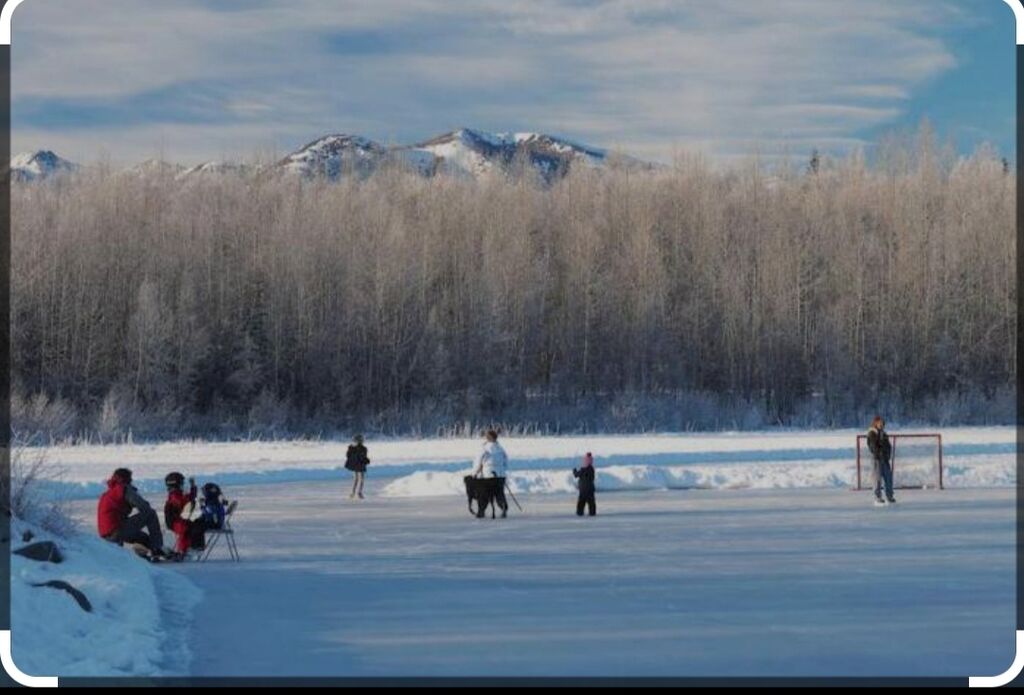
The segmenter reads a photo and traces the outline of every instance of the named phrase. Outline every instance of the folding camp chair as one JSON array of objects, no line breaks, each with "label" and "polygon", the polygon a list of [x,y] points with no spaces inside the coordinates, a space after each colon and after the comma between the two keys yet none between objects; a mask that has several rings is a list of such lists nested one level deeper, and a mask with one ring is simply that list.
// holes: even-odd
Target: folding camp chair
[{"label": "folding camp chair", "polygon": [[205,562],[210,556],[221,537],[225,537],[225,543],[231,559],[237,562],[241,560],[238,551],[230,521],[233,514],[237,506],[237,500],[232,500],[225,511],[224,521],[221,529],[210,529],[206,531],[208,539],[205,549],[200,557],[200,562]]}]

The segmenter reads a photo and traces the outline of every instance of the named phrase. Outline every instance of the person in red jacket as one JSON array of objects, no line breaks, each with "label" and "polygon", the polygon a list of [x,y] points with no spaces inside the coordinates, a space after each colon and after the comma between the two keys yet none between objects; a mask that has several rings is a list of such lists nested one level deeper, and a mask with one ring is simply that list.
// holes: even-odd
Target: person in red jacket
[{"label": "person in red jacket", "polygon": [[171,558],[177,561],[183,560],[192,543],[192,538],[195,532],[194,525],[184,514],[185,507],[190,504],[194,505],[197,494],[196,484],[193,478],[189,479],[190,488],[187,494],[183,491],[185,478],[180,472],[172,472],[164,479],[169,494],[164,508],[165,524],[176,536],[175,551]]},{"label": "person in red jacket", "polygon": [[[107,484],[108,488],[99,499],[97,518],[98,533],[104,539],[119,545],[126,543],[143,545],[149,549],[152,556],[157,558],[165,556],[163,549],[163,539],[157,514],[132,484],[132,472],[124,467],[115,470]],[[132,514],[133,508],[138,513]]]}]

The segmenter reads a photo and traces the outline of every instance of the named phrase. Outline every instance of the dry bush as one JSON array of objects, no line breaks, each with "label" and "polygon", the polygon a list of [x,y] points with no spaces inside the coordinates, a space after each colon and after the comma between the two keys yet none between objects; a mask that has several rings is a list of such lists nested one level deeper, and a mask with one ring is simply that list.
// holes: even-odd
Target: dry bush
[{"label": "dry bush", "polygon": [[67,510],[67,499],[63,496],[60,484],[63,478],[63,470],[47,460],[42,450],[30,448],[22,444],[16,444],[10,453],[10,477],[0,476],[0,506],[5,514],[36,525],[58,536],[67,536],[76,528]]}]

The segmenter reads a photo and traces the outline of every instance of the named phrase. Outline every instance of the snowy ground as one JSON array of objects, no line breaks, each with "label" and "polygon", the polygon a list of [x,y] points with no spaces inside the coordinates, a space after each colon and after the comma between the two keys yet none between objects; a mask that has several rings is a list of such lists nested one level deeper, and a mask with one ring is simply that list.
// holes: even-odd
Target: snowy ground
[{"label": "snowy ground", "polygon": [[[11,555],[11,614],[13,659],[22,671],[36,676],[167,676],[187,674],[191,657],[187,638],[191,623],[189,618],[201,596],[193,583],[173,572],[168,572],[138,559],[132,554],[86,532],[66,538],[53,536],[39,528],[16,519],[11,522],[15,548],[23,546],[22,532],[30,530],[34,541],[56,541],[64,558],[59,564],[29,560],[18,555]],[[86,613],[66,591],[33,585],[54,580],[66,582],[86,595],[93,611]]]},{"label": "snowy ground", "polygon": [[[160,567],[189,577],[204,593],[190,642],[203,638],[190,667],[195,675],[961,675],[992,675],[1004,671],[1014,656],[1014,489],[903,491],[895,508],[873,508],[869,494],[837,490],[764,490],[616,492],[599,495],[597,518],[575,518],[571,495],[520,495],[525,510],[504,521],[471,519],[461,498],[385,498],[371,479],[366,501],[349,501],[345,481],[236,488],[230,492],[241,501],[236,524],[243,561]],[[74,510],[88,524],[94,505],[82,501]]]}]

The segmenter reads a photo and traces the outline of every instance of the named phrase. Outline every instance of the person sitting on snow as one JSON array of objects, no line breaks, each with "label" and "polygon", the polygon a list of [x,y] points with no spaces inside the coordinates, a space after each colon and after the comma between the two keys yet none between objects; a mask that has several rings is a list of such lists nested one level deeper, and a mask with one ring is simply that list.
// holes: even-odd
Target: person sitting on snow
[{"label": "person sitting on snow", "polygon": [[[163,549],[163,539],[157,514],[132,484],[132,472],[125,468],[118,468],[107,482],[108,489],[99,498],[97,518],[98,533],[104,539],[119,545],[126,543],[142,545],[149,549],[151,558],[160,558],[166,555]],[[138,513],[132,514],[133,508]]]},{"label": "person sitting on snow", "polygon": [[175,550],[171,558],[176,561],[182,561],[191,547],[201,549],[205,544],[203,540],[204,525],[202,519],[193,521],[187,518],[184,513],[186,505],[194,505],[198,493],[194,478],[189,478],[190,489],[187,495],[183,490],[185,478],[180,472],[172,472],[164,479],[168,492],[168,497],[164,508],[165,524],[176,536]]},{"label": "person sitting on snow", "polygon": [[492,429],[486,432],[484,445],[476,460],[471,476],[494,480],[494,501],[502,511],[502,518],[507,516],[508,504],[504,493],[506,481],[508,458],[506,452],[497,441],[498,435],[497,431]]}]

